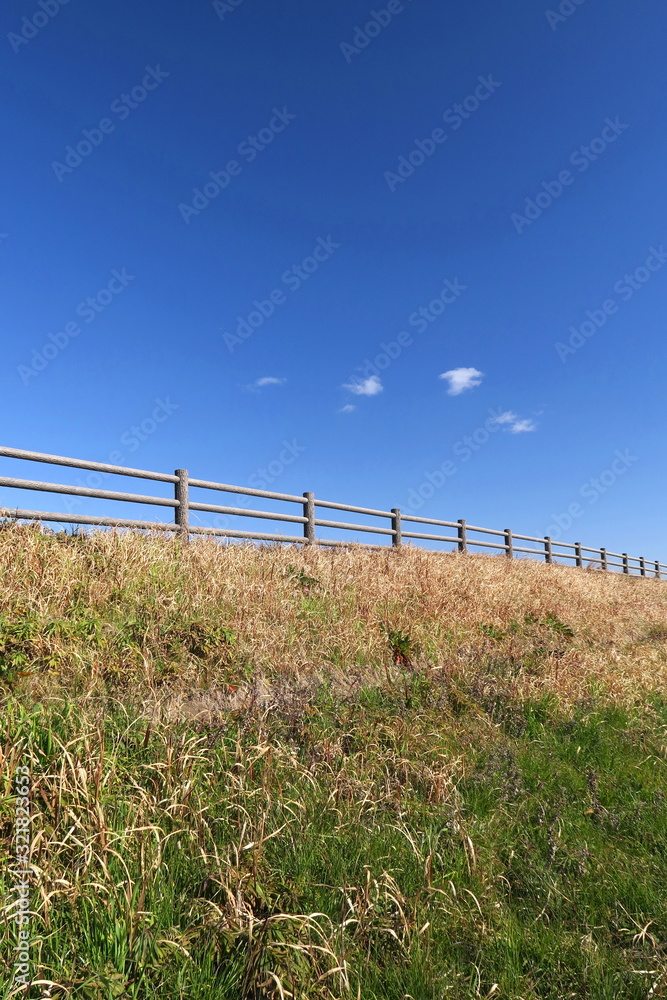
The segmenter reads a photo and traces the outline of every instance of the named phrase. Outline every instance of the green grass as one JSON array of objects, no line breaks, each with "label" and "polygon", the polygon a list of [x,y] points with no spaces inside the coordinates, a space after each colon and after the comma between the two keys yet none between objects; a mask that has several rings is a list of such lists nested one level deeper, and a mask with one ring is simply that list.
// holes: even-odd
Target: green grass
[{"label": "green grass", "polygon": [[[448,1000],[588,1000],[667,997],[667,591],[664,583],[493,558],[448,556],[404,548],[401,553],[191,544],[121,533],[68,536],[4,524],[0,533],[0,774],[0,882],[4,920],[0,934],[0,1000],[21,996],[57,1000]],[[37,981],[23,994],[12,987],[14,879],[12,872],[17,767],[29,763],[32,777],[32,974]]]},{"label": "green grass", "polygon": [[[6,784],[1,806],[3,895],[8,900],[12,768],[28,754],[33,774],[33,835],[34,973],[59,985],[31,994],[98,1000],[125,998],[354,998],[388,1000],[495,997],[528,1000],[651,998],[667,995],[667,704],[657,699],[639,712],[589,702],[566,713],[549,699],[524,704],[452,686],[430,671],[406,671],[402,683],[367,689],[342,699],[324,685],[301,697],[296,693],[269,712],[241,712],[204,723],[149,723],[117,704],[32,703],[8,693],[3,704]],[[11,927],[6,923],[0,945],[4,999],[10,994]],[[225,635],[198,639],[225,644]]]}]

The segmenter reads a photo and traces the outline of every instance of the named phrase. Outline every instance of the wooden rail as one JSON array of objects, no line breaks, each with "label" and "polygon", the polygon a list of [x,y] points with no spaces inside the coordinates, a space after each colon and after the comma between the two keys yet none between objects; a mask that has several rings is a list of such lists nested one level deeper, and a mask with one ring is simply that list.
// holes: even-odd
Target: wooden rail
[{"label": "wooden rail", "polygon": [[[453,545],[463,555],[473,547],[503,552],[510,559],[518,553],[541,558],[550,565],[556,559],[573,560],[576,567],[593,564],[605,571],[619,569],[626,575],[661,577],[667,565],[622,553],[570,543],[516,533],[509,528],[501,530],[470,525],[465,520],[447,521],[400,513],[400,509],[382,510],[321,500],[308,491],[299,496],[190,478],[187,469],[177,469],[173,475],[10,448],[0,447],[0,456],[10,458],[173,484],[174,498],[169,498],[0,476],[0,487],[165,507],[174,510],[173,523],[81,515],[59,512],[0,508],[0,518],[174,532],[184,541],[195,535],[257,540],[296,544],[344,545],[349,543],[318,537],[317,528],[329,528],[374,534],[389,537],[394,548],[400,548],[405,540],[416,539]],[[194,525],[190,520],[191,511],[269,520],[302,525],[302,535],[255,532]],[[190,493],[195,488],[273,500],[298,505],[300,513],[265,511],[192,501]],[[318,508],[384,519],[386,526],[362,524],[317,517]],[[406,529],[425,525],[453,530],[445,534]],[[498,541],[481,540],[478,535],[493,536]],[[534,543],[528,546],[516,543]]]}]

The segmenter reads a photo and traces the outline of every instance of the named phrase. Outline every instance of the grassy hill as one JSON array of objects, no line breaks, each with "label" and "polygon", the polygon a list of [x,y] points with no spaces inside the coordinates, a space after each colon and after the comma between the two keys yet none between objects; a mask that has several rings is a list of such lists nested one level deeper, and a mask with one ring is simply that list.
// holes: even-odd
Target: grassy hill
[{"label": "grassy hill", "polygon": [[[11,917],[15,770],[28,762],[32,772],[32,950],[33,996],[92,998],[360,998],[364,1000],[651,998],[667,996],[667,586],[661,582],[490,557],[462,557],[410,549],[383,552],[194,544],[128,534],[64,535],[6,523],[0,530],[0,667],[4,792],[0,807],[3,907]],[[12,997],[14,927],[9,920],[0,939],[0,997]]]}]

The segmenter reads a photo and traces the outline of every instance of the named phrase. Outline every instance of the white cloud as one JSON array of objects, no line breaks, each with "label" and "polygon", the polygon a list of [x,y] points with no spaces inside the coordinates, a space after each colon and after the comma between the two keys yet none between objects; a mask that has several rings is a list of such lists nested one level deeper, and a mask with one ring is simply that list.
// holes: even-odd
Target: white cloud
[{"label": "white cloud", "polygon": [[344,385],[343,388],[351,392],[356,395],[373,396],[378,394],[384,390],[380,379],[376,376],[371,376],[366,379]]},{"label": "white cloud", "polygon": [[491,423],[502,425],[508,424],[512,424],[518,420],[517,415],[511,411],[506,411],[490,419]]},{"label": "white cloud", "polygon": [[479,386],[483,377],[483,373],[474,368],[456,368],[441,374],[439,377],[449,382],[448,394],[454,396],[458,395],[465,391]]},{"label": "white cloud", "polygon": [[281,385],[286,382],[286,378],[266,377],[261,377],[253,384],[253,388],[260,388],[272,385]]},{"label": "white cloud", "polygon": [[337,412],[344,413],[349,413],[353,412],[356,408],[355,405],[351,404],[346,404]]},{"label": "white cloud", "polygon": [[537,424],[532,419],[520,418],[512,411],[506,411],[494,417],[490,418],[490,423],[504,426],[506,430],[513,434],[527,432],[531,432],[537,430]]},{"label": "white cloud", "polygon": [[537,427],[536,423],[530,419],[521,419],[514,422],[510,428],[511,433],[516,434],[514,433],[530,432],[535,431]]}]

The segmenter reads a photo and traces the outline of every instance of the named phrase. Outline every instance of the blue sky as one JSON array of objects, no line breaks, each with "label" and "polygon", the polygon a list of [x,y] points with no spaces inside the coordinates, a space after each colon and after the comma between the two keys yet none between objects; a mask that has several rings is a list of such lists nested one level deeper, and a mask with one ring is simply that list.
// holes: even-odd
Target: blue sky
[{"label": "blue sky", "polygon": [[[664,5],[600,0],[461,4],[408,0],[342,0],[324,12],[307,0],[108,4],[95,0],[7,0],[2,11],[4,136],[0,261],[3,289],[2,439],[5,445],[170,472],[186,466],[193,476],[358,504],[544,535],[559,521],[564,539],[667,559],[661,499],[665,486],[663,360],[667,275]],[[80,474],[1,460],[3,474],[75,482]],[[2,505],[61,510],[63,499],[3,489]],[[90,500],[78,512],[120,513],[118,506]]]}]

